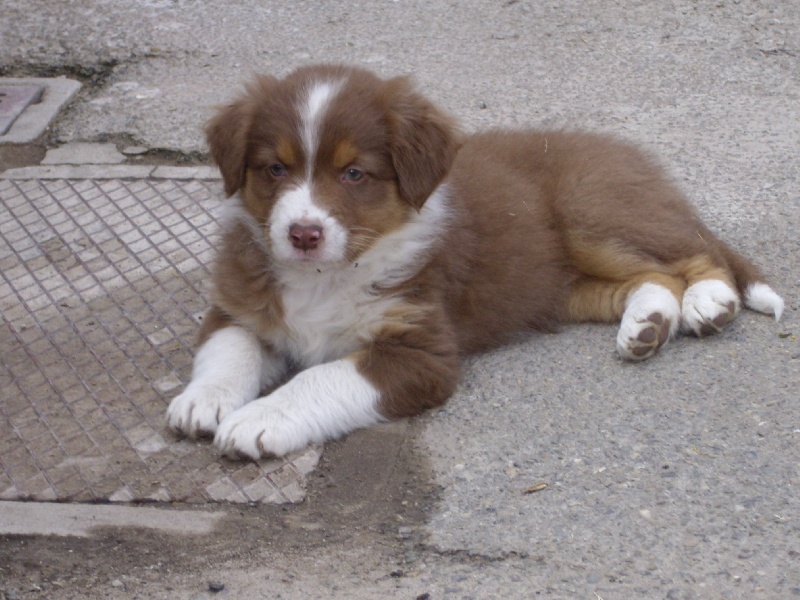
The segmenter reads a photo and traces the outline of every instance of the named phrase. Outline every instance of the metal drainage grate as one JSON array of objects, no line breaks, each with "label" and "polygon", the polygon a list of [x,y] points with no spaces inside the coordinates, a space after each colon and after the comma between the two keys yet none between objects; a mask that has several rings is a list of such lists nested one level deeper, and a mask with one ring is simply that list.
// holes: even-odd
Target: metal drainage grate
[{"label": "metal drainage grate", "polygon": [[6,134],[16,120],[29,105],[35,104],[40,102],[44,91],[44,87],[40,85],[24,85],[26,84],[14,85],[6,84],[0,86],[0,135]]},{"label": "metal drainage grate", "polygon": [[175,439],[164,429],[164,409],[190,373],[193,340],[206,303],[202,294],[217,228],[214,217],[220,198],[219,182],[156,180],[86,180],[22,181],[0,180],[0,465],[0,499],[58,500],[67,501],[298,502],[304,498],[305,477],[315,468],[322,448],[312,447],[283,459],[245,462],[225,460],[208,444]]}]

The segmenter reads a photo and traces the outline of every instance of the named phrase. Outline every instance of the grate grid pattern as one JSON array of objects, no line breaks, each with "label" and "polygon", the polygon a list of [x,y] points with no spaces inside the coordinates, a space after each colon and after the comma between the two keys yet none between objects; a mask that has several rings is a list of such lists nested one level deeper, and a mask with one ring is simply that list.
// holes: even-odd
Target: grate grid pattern
[{"label": "grate grid pattern", "polygon": [[132,180],[0,180],[0,413],[0,499],[60,500],[67,501],[297,502],[303,499],[305,478],[315,466],[322,451],[317,446],[280,460],[241,463],[220,458],[209,444],[175,440],[163,427],[164,412],[170,399],[189,377],[196,324],[205,307],[205,285],[213,250],[220,193],[218,181]]}]

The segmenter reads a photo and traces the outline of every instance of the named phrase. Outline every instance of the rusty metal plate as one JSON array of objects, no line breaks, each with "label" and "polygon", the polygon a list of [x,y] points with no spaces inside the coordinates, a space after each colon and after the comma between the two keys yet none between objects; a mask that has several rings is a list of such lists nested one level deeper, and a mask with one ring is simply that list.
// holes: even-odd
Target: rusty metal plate
[{"label": "rusty metal plate", "polygon": [[306,480],[320,457],[321,447],[312,447],[282,459],[245,462],[224,459],[209,443],[175,439],[164,427],[166,406],[189,378],[198,318],[206,307],[204,293],[217,225],[214,216],[221,194],[219,182],[159,180],[52,181],[0,180],[0,475],[0,499],[79,501],[146,501],[287,503],[303,500]]}]

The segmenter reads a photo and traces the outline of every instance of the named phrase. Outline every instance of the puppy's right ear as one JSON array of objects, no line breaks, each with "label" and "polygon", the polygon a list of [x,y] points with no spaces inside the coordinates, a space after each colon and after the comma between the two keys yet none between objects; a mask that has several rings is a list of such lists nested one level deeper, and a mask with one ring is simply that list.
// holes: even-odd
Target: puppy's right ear
[{"label": "puppy's right ear", "polygon": [[249,128],[251,117],[248,109],[249,103],[246,99],[241,98],[228,105],[219,107],[216,114],[208,123],[205,131],[212,159],[218,166],[223,177],[225,193],[229,198],[244,185],[246,164],[247,132]]},{"label": "puppy's right ear", "polygon": [[266,97],[272,90],[276,79],[266,76],[261,76],[252,83],[247,85],[244,93],[229,104],[218,107],[216,115],[208,122],[205,131],[212,159],[218,166],[222,175],[226,194],[230,197],[244,186],[246,176],[248,137],[259,101]]}]

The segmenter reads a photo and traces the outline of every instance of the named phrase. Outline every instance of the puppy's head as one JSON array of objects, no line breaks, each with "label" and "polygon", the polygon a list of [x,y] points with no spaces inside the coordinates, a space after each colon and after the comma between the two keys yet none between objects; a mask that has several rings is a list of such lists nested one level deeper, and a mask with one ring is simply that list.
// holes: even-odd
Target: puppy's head
[{"label": "puppy's head", "polygon": [[221,170],[227,195],[239,194],[245,208],[261,227],[276,262],[319,264],[353,262],[380,237],[406,224],[447,174],[457,150],[456,132],[452,121],[413,89],[405,77],[384,81],[364,70],[334,66],[303,67],[281,80],[262,76],[247,86],[245,92],[232,103],[220,109],[205,129],[213,158]]}]

